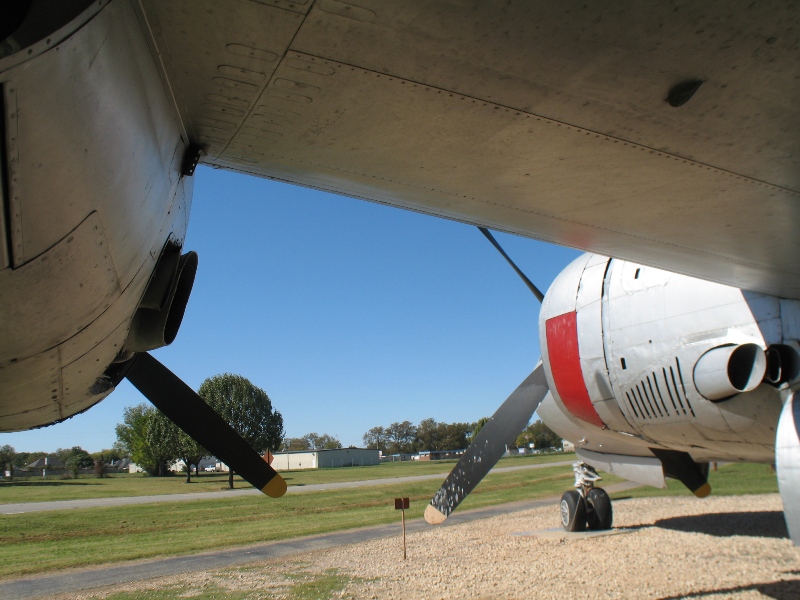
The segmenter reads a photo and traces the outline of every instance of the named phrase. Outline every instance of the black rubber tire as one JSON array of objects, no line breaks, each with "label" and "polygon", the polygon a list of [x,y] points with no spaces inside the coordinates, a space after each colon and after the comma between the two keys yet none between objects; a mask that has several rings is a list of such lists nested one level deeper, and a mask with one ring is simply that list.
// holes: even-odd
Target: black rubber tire
[{"label": "black rubber tire", "polygon": [[587,507],[586,516],[589,529],[599,531],[612,529],[613,520],[613,512],[610,498],[606,491],[601,488],[592,488],[587,494],[586,501]]},{"label": "black rubber tire", "polygon": [[586,505],[584,500],[576,490],[567,490],[562,496],[560,505],[562,526],[567,532],[577,532],[586,530]]}]

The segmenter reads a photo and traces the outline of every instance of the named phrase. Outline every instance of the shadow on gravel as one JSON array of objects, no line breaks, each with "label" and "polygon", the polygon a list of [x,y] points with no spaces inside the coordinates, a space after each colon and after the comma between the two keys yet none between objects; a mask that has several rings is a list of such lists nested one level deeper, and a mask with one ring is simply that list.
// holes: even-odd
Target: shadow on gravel
[{"label": "shadow on gravel", "polygon": [[[691,516],[675,517],[656,521],[654,525],[661,528],[686,532],[701,533],[721,537],[726,537],[738,535],[768,538],[788,538],[788,532],[782,511],[762,511],[758,512],[719,513]],[[800,594],[793,597],[800,598]]]},{"label": "shadow on gravel", "polygon": [[717,597],[723,594],[733,594],[738,592],[753,591],[757,591],[768,598],[772,598],[776,600],[797,600],[800,596],[800,580],[791,580],[766,583],[759,583],[721,589],[704,590],[699,592],[674,596],[663,597],[658,600],[699,599],[711,596]]}]

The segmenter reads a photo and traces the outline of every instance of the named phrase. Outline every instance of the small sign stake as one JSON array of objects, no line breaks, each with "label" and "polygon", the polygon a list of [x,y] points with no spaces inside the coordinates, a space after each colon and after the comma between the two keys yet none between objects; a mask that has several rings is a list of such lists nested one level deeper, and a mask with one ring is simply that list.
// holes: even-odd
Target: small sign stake
[{"label": "small sign stake", "polygon": [[405,497],[406,498],[395,498],[395,510],[402,510],[402,526],[403,548],[403,557],[405,561],[407,559],[406,548],[406,540],[405,517],[404,519],[405,509],[409,509],[410,503],[409,498]]}]

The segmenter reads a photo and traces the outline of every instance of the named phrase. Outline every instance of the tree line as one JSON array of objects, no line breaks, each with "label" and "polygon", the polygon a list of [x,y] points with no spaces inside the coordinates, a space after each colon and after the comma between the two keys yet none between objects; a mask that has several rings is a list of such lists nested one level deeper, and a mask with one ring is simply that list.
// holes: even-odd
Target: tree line
[{"label": "tree line", "polygon": [[319,434],[312,432],[298,438],[285,438],[283,448],[284,451],[299,451],[318,450],[337,449],[342,448],[341,442],[335,437],[325,433]]},{"label": "tree line", "polygon": [[[474,423],[450,423],[438,422],[431,418],[422,420],[417,426],[408,421],[396,422],[386,427],[377,426],[370,429],[362,436],[364,447],[381,450],[385,454],[411,454],[424,451],[441,451],[465,449],[489,420],[487,416]],[[561,447],[562,439],[542,422],[538,421],[525,428],[515,441],[516,447],[528,447],[532,442],[535,448]]]},{"label": "tree line", "polygon": [[61,448],[51,453],[41,451],[29,452],[18,452],[11,446],[7,444],[0,447],[0,467],[4,470],[11,471],[15,468],[21,469],[41,458],[56,458],[73,476],[77,476],[78,470],[94,467],[99,464],[101,466],[122,458],[122,452],[118,449],[105,449],[99,452],[90,453],[79,446],[74,446],[70,448]]},{"label": "tree line", "polygon": [[386,427],[381,426],[373,427],[364,434],[362,439],[365,447],[380,450],[385,454],[409,454],[422,451],[455,450],[466,448],[476,431],[478,423],[451,423],[437,422],[432,418],[422,420],[418,425],[413,425],[410,421],[396,422]]}]

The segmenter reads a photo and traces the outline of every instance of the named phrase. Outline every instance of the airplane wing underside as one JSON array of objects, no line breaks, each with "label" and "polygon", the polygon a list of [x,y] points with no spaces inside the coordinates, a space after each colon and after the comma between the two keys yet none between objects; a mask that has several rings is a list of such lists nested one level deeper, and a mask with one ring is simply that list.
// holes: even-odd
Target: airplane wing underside
[{"label": "airplane wing underside", "polygon": [[[402,2],[318,0],[232,0],[228,2],[142,0],[140,13],[189,140],[207,146],[204,164],[353,196],[524,235],[784,297],[800,298],[800,239],[796,234],[800,216],[800,55],[798,14],[788,3],[746,4],[720,1],[687,6],[675,3],[609,5],[579,2]],[[681,106],[673,107],[666,98],[677,85],[701,87]]]}]

